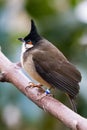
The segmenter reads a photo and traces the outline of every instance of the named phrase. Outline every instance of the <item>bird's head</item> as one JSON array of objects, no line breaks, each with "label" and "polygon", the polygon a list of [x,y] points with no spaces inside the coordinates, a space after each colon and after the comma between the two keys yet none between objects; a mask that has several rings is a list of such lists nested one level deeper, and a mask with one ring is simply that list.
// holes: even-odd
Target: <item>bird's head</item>
[{"label": "bird's head", "polygon": [[20,40],[23,44],[23,49],[24,47],[23,52],[26,51],[26,50],[31,48],[35,46],[38,42],[38,41],[42,39],[40,35],[38,34],[35,24],[33,20],[31,20],[31,29],[29,34],[24,38],[18,38],[18,40]]}]

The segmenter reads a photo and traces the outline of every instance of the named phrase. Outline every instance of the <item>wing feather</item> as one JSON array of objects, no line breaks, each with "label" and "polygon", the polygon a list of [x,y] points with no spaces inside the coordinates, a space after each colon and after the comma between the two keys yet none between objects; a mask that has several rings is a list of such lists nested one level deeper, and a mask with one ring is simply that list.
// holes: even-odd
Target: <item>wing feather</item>
[{"label": "wing feather", "polygon": [[78,83],[80,80],[80,78],[74,79],[74,77],[73,76],[69,77],[70,75],[71,74],[67,75],[65,72],[64,70],[63,72],[63,68],[61,71],[55,71],[55,69],[50,70],[49,71],[47,66],[46,68],[46,63],[44,67],[41,63],[42,62],[40,62],[34,58],[33,58],[36,70],[40,76],[52,86],[57,88],[65,92],[66,93],[68,93],[71,97],[75,97],[78,93],[79,91],[79,87]]},{"label": "wing feather", "polygon": [[[57,48],[47,41],[45,39],[45,42],[41,41],[43,42],[39,44],[39,48],[34,51],[32,51],[33,55],[33,59],[36,70],[39,75],[52,86],[57,88],[63,91],[72,97],[74,97],[78,94],[79,90],[79,83],[81,80],[81,76],[80,72],[76,69],[76,67],[69,62],[65,57]],[[45,44],[47,45],[44,45]]]}]

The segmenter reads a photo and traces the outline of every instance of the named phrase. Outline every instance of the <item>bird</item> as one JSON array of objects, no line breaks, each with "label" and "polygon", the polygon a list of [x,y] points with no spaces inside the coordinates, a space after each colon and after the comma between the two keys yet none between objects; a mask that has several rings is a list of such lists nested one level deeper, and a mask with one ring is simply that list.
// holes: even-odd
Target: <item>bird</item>
[{"label": "bird", "polygon": [[[35,24],[34,20],[31,19],[31,28],[29,34],[23,38],[18,38],[23,44],[22,43],[21,61],[22,66],[25,70],[33,79],[37,81],[44,86],[48,87],[47,88],[47,90],[49,90],[53,88],[55,88],[61,91],[67,95],[68,96],[72,106],[73,111],[77,112],[76,103],[76,101],[75,101],[80,89],[79,83],[81,80],[81,74],[73,64],[69,62],[69,61],[59,49],[46,39],[39,34]],[[46,92],[49,93],[49,91]]]}]

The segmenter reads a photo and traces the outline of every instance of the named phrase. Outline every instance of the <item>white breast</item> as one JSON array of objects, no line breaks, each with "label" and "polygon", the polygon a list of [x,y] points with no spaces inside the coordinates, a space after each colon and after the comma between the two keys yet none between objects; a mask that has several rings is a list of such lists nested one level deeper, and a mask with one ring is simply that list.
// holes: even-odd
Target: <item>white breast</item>
[{"label": "white breast", "polygon": [[33,47],[33,44],[27,44],[24,42],[22,43],[22,47],[21,58],[21,62],[23,66],[23,55],[25,51],[26,53],[26,50]]},{"label": "white breast", "polygon": [[26,70],[26,71],[31,77],[32,78],[37,81],[43,85],[44,85],[48,88],[51,88],[50,84],[49,84],[39,76],[39,75],[36,71],[35,66],[34,68],[34,63],[32,59],[32,58],[31,54],[26,61],[27,62],[23,64],[25,65],[23,65],[25,70]]},{"label": "white breast", "polygon": [[36,71],[33,60],[32,59],[32,54],[30,54],[25,62],[23,62],[23,53],[26,51],[23,44],[22,49],[21,58],[21,62],[22,66],[31,77],[32,78],[37,81],[43,85],[44,85],[48,88],[51,88],[50,84],[49,84],[39,76],[39,75]]}]

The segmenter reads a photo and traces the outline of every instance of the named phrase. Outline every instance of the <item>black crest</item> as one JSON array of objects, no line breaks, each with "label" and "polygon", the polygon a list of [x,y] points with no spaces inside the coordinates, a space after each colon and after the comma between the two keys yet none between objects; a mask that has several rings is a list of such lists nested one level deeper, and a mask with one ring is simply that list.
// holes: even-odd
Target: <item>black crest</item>
[{"label": "black crest", "polygon": [[31,20],[31,30],[29,34],[24,38],[24,41],[26,41],[30,40],[35,43],[36,42],[38,42],[41,38],[41,37],[38,33],[34,22],[35,21]]}]

